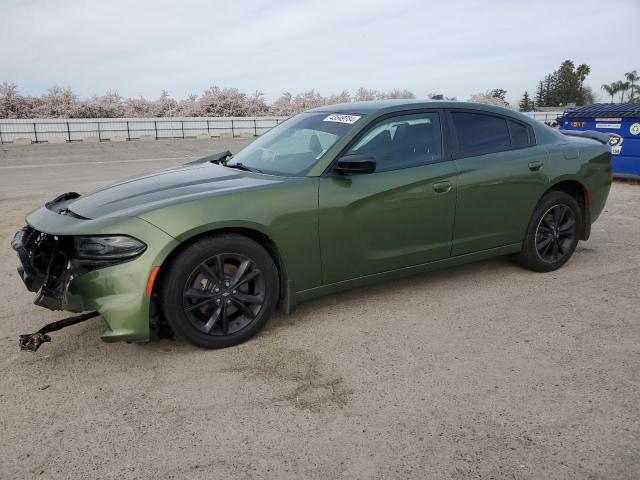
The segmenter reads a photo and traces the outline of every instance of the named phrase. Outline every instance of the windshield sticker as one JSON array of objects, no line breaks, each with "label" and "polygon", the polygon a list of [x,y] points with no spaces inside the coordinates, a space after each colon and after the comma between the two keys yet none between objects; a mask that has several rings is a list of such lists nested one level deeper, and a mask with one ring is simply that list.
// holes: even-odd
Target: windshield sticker
[{"label": "windshield sticker", "polygon": [[336,114],[332,114],[328,116],[322,121],[329,122],[333,122],[350,124],[354,123],[362,117],[356,115]]}]

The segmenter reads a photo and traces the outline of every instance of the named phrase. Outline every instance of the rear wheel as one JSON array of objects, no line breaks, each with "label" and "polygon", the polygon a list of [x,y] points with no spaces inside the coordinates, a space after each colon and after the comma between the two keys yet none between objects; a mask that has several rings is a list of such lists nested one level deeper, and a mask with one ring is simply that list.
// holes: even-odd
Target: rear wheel
[{"label": "rear wheel", "polygon": [[534,212],[525,237],[522,250],[518,256],[518,263],[525,267],[535,271],[546,272],[556,270],[565,264],[575,251],[582,229],[582,211],[577,201],[565,192],[553,191],[548,193],[541,199]]},{"label": "rear wheel", "polygon": [[168,266],[168,273],[163,279],[160,291],[161,307],[169,325],[178,336],[197,346],[207,348],[220,348],[235,345],[252,337],[264,326],[275,309],[279,291],[279,282],[277,270],[272,258],[257,242],[240,235],[226,234],[199,239],[179,253]]}]

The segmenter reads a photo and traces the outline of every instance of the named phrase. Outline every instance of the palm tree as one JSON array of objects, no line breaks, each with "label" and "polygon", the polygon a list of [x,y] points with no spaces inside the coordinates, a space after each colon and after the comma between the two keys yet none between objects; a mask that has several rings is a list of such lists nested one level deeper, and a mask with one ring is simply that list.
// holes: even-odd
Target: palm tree
[{"label": "palm tree", "polygon": [[582,92],[584,81],[589,74],[590,72],[590,68],[587,64],[582,64],[577,67],[576,72],[577,75],[579,80],[579,87]]},{"label": "palm tree", "polygon": [[611,96],[611,103],[614,103],[614,95],[619,91],[618,89],[617,82],[613,82],[615,83],[607,84],[602,84],[601,89],[605,91],[607,94]]},{"label": "palm tree", "polygon": [[635,83],[636,81],[640,80],[640,78],[638,75],[636,70],[632,70],[632,71],[625,74],[626,79],[630,82],[630,101],[633,102],[634,98],[634,93],[636,88]]},{"label": "palm tree", "polygon": [[624,103],[624,100],[625,92],[629,90],[630,86],[630,82],[616,81],[618,82],[614,82],[616,86],[616,90],[621,93],[621,96],[620,103]]}]

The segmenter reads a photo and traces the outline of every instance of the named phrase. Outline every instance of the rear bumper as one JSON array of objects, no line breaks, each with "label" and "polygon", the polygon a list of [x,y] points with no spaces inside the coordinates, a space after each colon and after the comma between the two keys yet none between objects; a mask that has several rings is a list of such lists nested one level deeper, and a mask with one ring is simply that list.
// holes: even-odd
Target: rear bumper
[{"label": "rear bumper", "polygon": [[[583,179],[577,179],[584,184],[588,215],[585,219],[585,226],[589,226],[589,231],[584,233],[587,238],[590,231],[590,227],[599,217],[604,210],[607,199],[609,195],[612,184],[612,154],[607,146],[599,146],[600,152],[596,151],[596,147],[590,147],[590,150],[586,151],[584,155],[592,157],[587,164],[581,166]],[[586,177],[583,176],[587,173]]]},{"label": "rear bumper", "polygon": [[[150,338],[150,300],[146,293],[146,284],[150,273],[155,265],[161,265],[170,251],[178,245],[177,241],[161,230],[146,221],[133,217],[97,221],[72,218],[53,212],[43,207],[27,217],[28,226],[15,235],[12,245],[18,254],[20,264],[18,271],[27,289],[36,293],[34,303],[49,309],[76,312],[97,310],[107,326],[100,337],[105,341],[144,341]],[[74,269],[70,247],[74,235],[97,235],[102,234],[125,234],[140,239],[148,245],[146,251],[133,260],[83,273]],[[42,249],[34,250],[32,243],[36,237],[42,243]]]}]

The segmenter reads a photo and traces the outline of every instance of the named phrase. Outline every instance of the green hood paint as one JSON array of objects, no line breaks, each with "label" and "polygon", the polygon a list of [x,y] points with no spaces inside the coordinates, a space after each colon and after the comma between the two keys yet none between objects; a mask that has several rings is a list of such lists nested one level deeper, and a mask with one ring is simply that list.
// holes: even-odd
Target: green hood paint
[{"label": "green hood paint", "polygon": [[287,177],[281,177],[258,174],[224,167],[216,164],[206,163],[207,164],[176,167],[132,178],[126,180],[82,196],[69,205],[69,209],[75,214],[91,219],[115,216],[134,216],[170,205],[227,193],[268,187],[285,181]]}]

